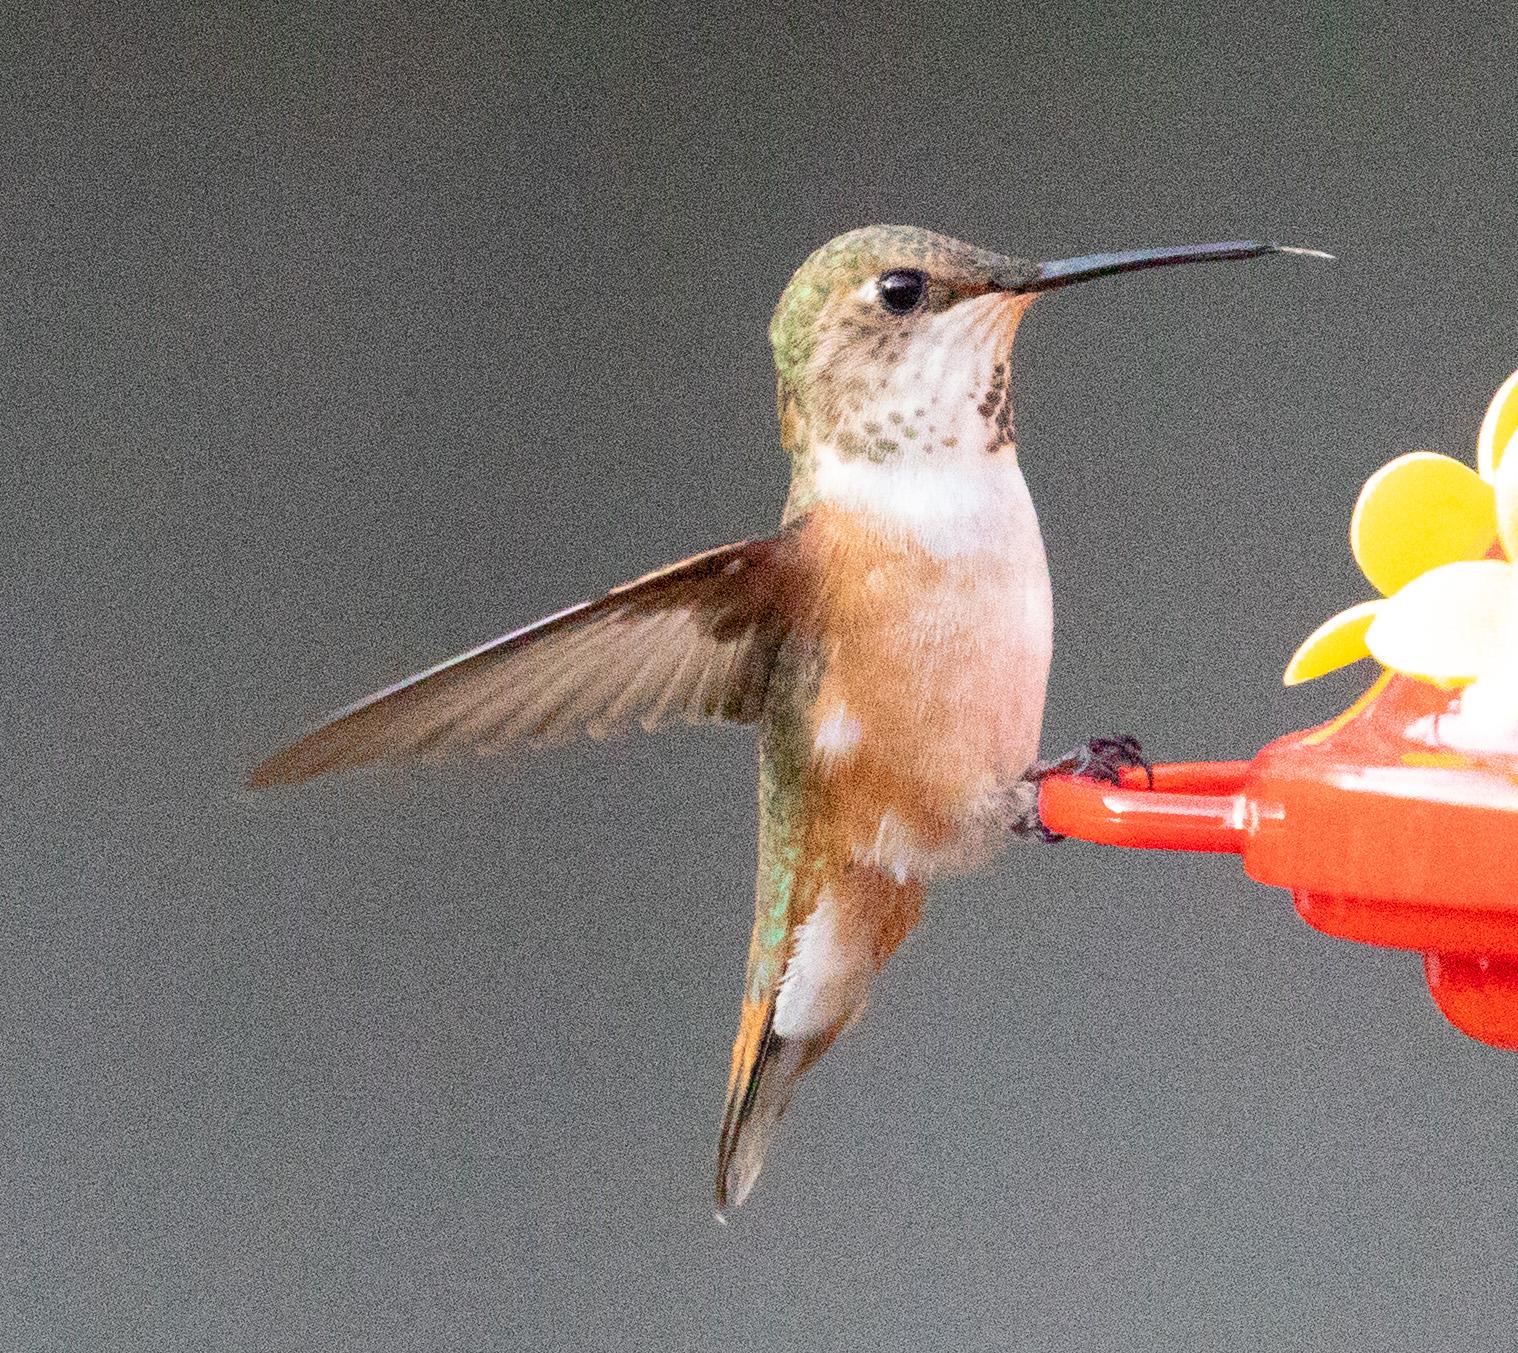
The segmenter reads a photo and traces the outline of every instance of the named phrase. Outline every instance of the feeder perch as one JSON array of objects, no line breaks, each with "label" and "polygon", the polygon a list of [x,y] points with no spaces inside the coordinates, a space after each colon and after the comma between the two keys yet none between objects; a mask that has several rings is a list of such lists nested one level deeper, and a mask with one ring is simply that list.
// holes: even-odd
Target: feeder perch
[{"label": "feeder perch", "polygon": [[1390,673],[1350,710],[1320,727],[1282,737],[1248,761],[1157,765],[1152,791],[1141,772],[1125,772],[1121,785],[1065,775],[1048,778],[1039,803],[1044,823],[1056,832],[1107,845],[1238,854],[1252,879],[1291,890],[1297,911],[1308,924],[1325,933],[1358,942],[1422,951],[1426,981],[1440,1009],[1461,1031],[1488,1044],[1518,1051],[1518,756],[1451,749],[1439,743],[1439,726],[1459,698],[1458,693]]}]

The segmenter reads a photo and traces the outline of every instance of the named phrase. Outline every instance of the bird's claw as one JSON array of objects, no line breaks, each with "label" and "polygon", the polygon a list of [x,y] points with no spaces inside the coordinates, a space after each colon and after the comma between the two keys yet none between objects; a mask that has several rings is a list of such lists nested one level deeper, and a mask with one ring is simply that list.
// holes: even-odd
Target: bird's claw
[{"label": "bird's claw", "polygon": [[1006,794],[1007,825],[1012,834],[1022,838],[1033,838],[1045,844],[1054,844],[1064,840],[1065,836],[1047,827],[1042,820],[1039,805],[1039,779],[1029,772],[1018,780]]},{"label": "bird's claw", "polygon": [[1053,831],[1044,824],[1039,812],[1038,787],[1045,778],[1058,773],[1099,780],[1115,785],[1120,783],[1122,770],[1140,768],[1145,772],[1149,789],[1154,787],[1153,768],[1137,738],[1129,734],[1095,738],[1054,761],[1036,763],[1026,771],[1018,786],[1024,792],[1011,818],[1010,830],[1018,836],[1035,838],[1049,845],[1064,840],[1064,835]]},{"label": "bird's claw", "polygon": [[1044,844],[1057,844],[1067,839],[1065,835],[1054,831],[1044,824],[1035,807],[1030,816],[1014,824],[1012,831],[1020,837],[1031,837]]},{"label": "bird's claw", "polygon": [[1054,774],[1066,774],[1101,780],[1115,785],[1121,783],[1121,771],[1128,769],[1144,769],[1149,789],[1154,787],[1153,765],[1145,755],[1140,740],[1129,733],[1108,737],[1094,738],[1062,757],[1050,762],[1037,763],[1026,772],[1025,778],[1038,782]]}]

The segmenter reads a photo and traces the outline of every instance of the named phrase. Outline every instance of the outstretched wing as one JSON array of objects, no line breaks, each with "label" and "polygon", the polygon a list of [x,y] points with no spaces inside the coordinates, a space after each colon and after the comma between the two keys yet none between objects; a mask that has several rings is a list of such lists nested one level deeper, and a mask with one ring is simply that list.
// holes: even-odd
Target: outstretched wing
[{"label": "outstretched wing", "polygon": [[763,707],[775,653],[788,632],[812,612],[815,587],[803,517],[772,538],[745,541],[710,550],[615,588],[601,598],[566,609],[416,674],[357,703],[255,768],[248,782],[256,788],[303,781],[325,772],[472,750],[490,754],[516,745],[557,741],[581,732],[600,739],[638,723],[648,730],[676,720],[753,722]]}]

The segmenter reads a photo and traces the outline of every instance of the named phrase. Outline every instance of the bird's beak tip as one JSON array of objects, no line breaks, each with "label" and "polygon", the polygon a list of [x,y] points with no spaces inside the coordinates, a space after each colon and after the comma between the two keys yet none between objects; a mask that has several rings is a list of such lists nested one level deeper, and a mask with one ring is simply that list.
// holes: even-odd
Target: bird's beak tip
[{"label": "bird's beak tip", "polygon": [[1337,256],[1326,251],[1305,247],[1284,245],[1271,241],[1274,252],[1332,261],[1337,261]]}]

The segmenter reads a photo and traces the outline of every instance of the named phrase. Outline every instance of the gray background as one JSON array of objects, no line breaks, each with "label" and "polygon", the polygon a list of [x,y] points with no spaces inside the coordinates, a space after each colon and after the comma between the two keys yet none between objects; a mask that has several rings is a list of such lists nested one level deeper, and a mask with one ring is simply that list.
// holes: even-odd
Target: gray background
[{"label": "gray background", "polygon": [[711,1157],[750,919],[752,738],[717,729],[476,767],[375,776],[255,797],[238,776],[315,715],[413,667],[668,559],[768,527],[784,495],[764,326],[789,270],[828,236],[871,220],[915,222],[1030,256],[1261,233],[1336,250],[1337,266],[1271,261],[1116,279],[1043,300],[1024,326],[1015,371],[1024,460],[1050,541],[1059,622],[1046,745],[1132,727],[1164,758],[1237,754],[1347,704],[1365,673],[1288,694],[1276,677],[1293,644],[1324,615],[1366,594],[1343,542],[1356,487],[1388,455],[1420,444],[1468,456],[1485,399],[1518,360],[1512,293],[1515,75],[1499,15],[1244,5],[1219,18],[1173,7],[923,6],[841,16],[751,6],[740,19],[399,8],[367,19],[246,9],[52,12],[4,21],[0,380],[6,604],[0,978],[0,1348],[107,1349],[1381,1349],[1510,1346],[1518,1316],[1517,1059],[1459,1037],[1431,1007],[1414,957],[1328,941],[1226,858],[1129,856],[1080,845],[1014,852],[983,876],[940,889],[860,1026],[808,1081],[758,1194],[727,1230],[710,1219]]}]

